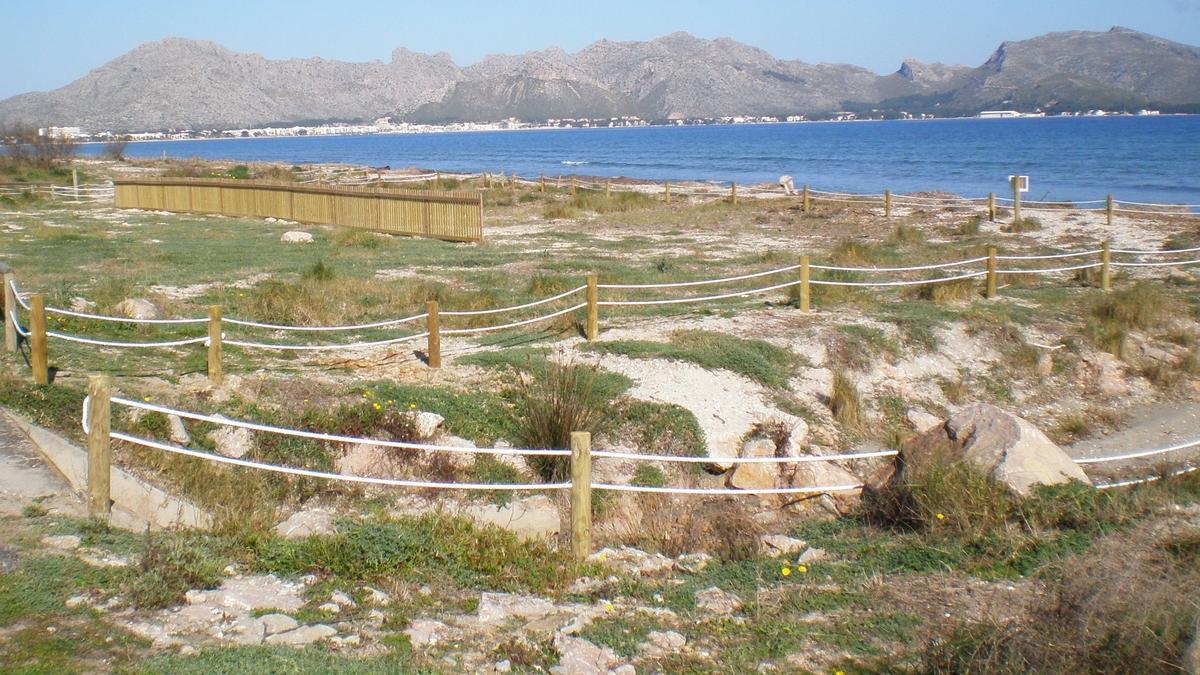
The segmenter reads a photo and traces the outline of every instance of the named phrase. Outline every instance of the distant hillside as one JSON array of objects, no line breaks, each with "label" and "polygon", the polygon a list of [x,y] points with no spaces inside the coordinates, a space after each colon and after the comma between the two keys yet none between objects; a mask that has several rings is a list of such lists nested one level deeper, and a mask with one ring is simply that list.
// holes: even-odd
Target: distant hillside
[{"label": "distant hillside", "polygon": [[633,115],[652,120],[749,115],[821,114],[841,110],[969,115],[987,108],[1062,110],[1160,108],[1166,110],[1200,110],[1200,49],[1123,28],[1104,32],[1063,32],[1001,45],[985,63],[976,68],[905,61],[896,72],[882,76],[856,66],[779,60],[762,50],[726,38],[707,40],[679,32],[646,42],[599,41],[572,55],[558,48],[518,55],[494,55],[463,69],[445,54],[429,55],[397,49],[390,62],[350,63],[320,59],[270,60],[258,55],[237,53],[210,42],[172,38],[143,45],[52,92],[22,94],[0,102],[0,124],[23,122],[44,125],[80,126],[92,131],[138,131],[174,128],[232,128],[280,123],[368,120],[389,115],[420,122],[491,121],[513,117],[525,120]]}]

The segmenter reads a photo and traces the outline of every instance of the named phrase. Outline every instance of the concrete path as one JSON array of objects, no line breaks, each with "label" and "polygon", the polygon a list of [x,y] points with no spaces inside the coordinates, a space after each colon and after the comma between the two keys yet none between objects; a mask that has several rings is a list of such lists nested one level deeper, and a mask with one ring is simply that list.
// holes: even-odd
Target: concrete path
[{"label": "concrete path", "polygon": [[19,515],[26,506],[36,503],[50,511],[74,515],[82,515],[86,513],[85,505],[63,478],[50,468],[34,447],[29,438],[0,411],[0,515]]}]

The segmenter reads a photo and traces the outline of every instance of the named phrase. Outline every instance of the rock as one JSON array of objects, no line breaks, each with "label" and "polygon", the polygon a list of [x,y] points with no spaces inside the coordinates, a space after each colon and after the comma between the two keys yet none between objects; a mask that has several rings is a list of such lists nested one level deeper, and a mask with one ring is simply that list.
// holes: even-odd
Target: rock
[{"label": "rock", "polygon": [[331,511],[321,508],[313,508],[296,512],[275,527],[276,534],[285,539],[294,540],[314,536],[328,536],[335,533],[334,524],[334,515]]},{"label": "rock", "polygon": [[655,574],[671,570],[675,561],[660,554],[651,554],[628,546],[615,549],[605,548],[588,556],[587,561],[602,563],[630,574],[640,575],[647,574]]},{"label": "rock", "polygon": [[93,548],[80,548],[78,552],[79,559],[83,562],[93,567],[104,568],[116,568],[127,567],[130,563],[128,558],[111,552]]},{"label": "rock", "polygon": [[1081,384],[1093,387],[1105,396],[1122,396],[1129,393],[1129,386],[1125,379],[1126,371],[1126,365],[1118,358],[1110,354],[1102,352],[1097,352],[1081,357],[1077,370],[1078,378]]},{"label": "rock", "polygon": [[335,466],[337,472],[351,475],[388,478],[395,477],[396,464],[393,459],[393,450],[387,447],[370,443],[357,443],[350,446],[345,453],[336,459]]},{"label": "rock", "polygon": [[169,437],[172,442],[178,445],[187,446],[191,444],[191,438],[186,428],[182,419],[178,415],[167,415],[169,426]]},{"label": "rock", "polygon": [[197,652],[196,648],[190,645],[182,645],[179,650],[179,654],[182,656],[194,656]]},{"label": "rock", "polygon": [[345,647],[352,648],[360,646],[362,642],[361,636],[357,634],[350,634],[345,637],[340,639],[340,645]]},{"label": "rock", "polygon": [[388,607],[391,603],[391,598],[389,594],[381,590],[368,586],[364,586],[359,589],[366,594],[365,601],[369,604],[380,607]]},{"label": "rock", "polygon": [[298,611],[305,604],[301,594],[302,586],[294,582],[284,581],[270,574],[248,576],[226,579],[218,588],[206,592],[204,604],[241,612],[249,612],[257,610],[280,610],[288,612]]},{"label": "rock", "polygon": [[675,569],[688,574],[697,574],[707,567],[713,556],[706,553],[690,553],[678,556],[674,563]]},{"label": "rock", "polygon": [[[736,463],[726,479],[726,486],[730,488],[745,489],[777,488],[782,464],[774,463]],[[775,457],[777,453],[775,444],[772,440],[763,438],[749,439],[743,446],[739,456],[743,458],[756,457]]]},{"label": "rock", "polygon": [[760,550],[763,555],[774,556],[789,556],[803,551],[808,545],[805,541],[778,534],[768,534],[760,537]]},{"label": "rock", "polygon": [[79,548],[81,544],[81,537],[74,535],[53,535],[49,536],[45,536],[40,540],[42,545],[66,551],[72,551]]},{"label": "rock", "polygon": [[285,614],[273,613],[259,617],[265,635],[269,636],[290,631],[298,628],[299,624],[297,620]]},{"label": "rock", "polygon": [[486,504],[475,504],[466,507],[462,513],[480,525],[495,525],[515,533],[518,538],[527,541],[543,541],[557,536],[560,530],[561,518],[558,509],[550,499],[542,494],[519,499],[515,499],[504,505]]},{"label": "rock", "polygon": [[1036,365],[1036,369],[1039,376],[1044,379],[1050,377],[1053,373],[1054,360],[1052,352],[1048,351],[1044,351],[1039,357]]},{"label": "rock", "polygon": [[368,624],[375,627],[380,627],[386,620],[386,614],[377,609],[373,609],[368,612],[367,619]]},{"label": "rock", "polygon": [[302,231],[288,231],[283,234],[280,241],[283,243],[302,244],[313,243],[314,239],[313,235],[310,233]]},{"label": "rock", "polygon": [[331,601],[340,607],[347,608],[353,608],[357,606],[357,604],[351,596],[341,591],[334,591],[330,597]]},{"label": "rock", "polygon": [[618,666],[610,671],[612,675],[637,675],[636,667],[631,664],[623,664]]},{"label": "rock", "polygon": [[89,603],[88,602],[88,596],[77,595],[68,598],[64,604],[67,609],[74,609]]},{"label": "rock", "polygon": [[208,596],[204,591],[193,589],[187,591],[185,594],[185,601],[190,605],[197,605],[202,604],[206,601]]},{"label": "rock", "polygon": [[813,547],[807,547],[797,558],[797,563],[804,563],[817,562],[828,558],[828,554],[824,549]]},{"label": "rock", "polygon": [[647,656],[656,656],[670,654],[677,652],[685,646],[687,641],[684,635],[674,631],[650,631],[646,637],[646,641],[642,646],[643,653]]},{"label": "rock", "polygon": [[743,606],[741,598],[737,595],[714,586],[695,593],[694,597],[697,607],[704,612],[720,616],[727,616],[732,614]]},{"label": "rock", "polygon": [[268,636],[265,641],[268,644],[277,644],[299,646],[311,644],[320,640],[332,638],[338,633],[333,627],[323,624],[313,624],[299,627],[293,630]]},{"label": "rock", "polygon": [[619,663],[619,658],[613,650],[607,647],[598,646],[584,639],[557,633],[553,640],[553,645],[560,657],[558,665],[551,668],[549,672],[564,675],[605,675]]},{"label": "rock", "polygon": [[[796,487],[809,486],[836,486],[857,485],[861,483],[857,476],[832,461],[822,461],[818,462],[806,462],[796,465],[789,484]],[[845,501],[857,499],[857,492],[838,491],[829,494],[840,500]],[[856,448],[855,451],[864,451]]]},{"label": "rock", "polygon": [[412,621],[407,629],[402,632],[407,635],[412,646],[417,648],[435,645],[445,637],[450,630],[449,626],[439,621],[433,620],[418,619]]},{"label": "rock", "polygon": [[240,458],[246,455],[253,448],[254,434],[250,429],[223,426],[209,434],[217,453],[227,457]]},{"label": "rock", "polygon": [[82,297],[76,297],[71,298],[70,308],[72,311],[79,312],[93,312],[96,308],[96,304]]},{"label": "rock", "polygon": [[907,411],[904,419],[907,425],[918,433],[924,433],[941,425],[944,421],[937,416],[919,408],[914,408]]},{"label": "rock", "polygon": [[493,667],[494,672],[499,673],[506,673],[511,672],[512,668],[511,661],[507,659],[500,661],[496,662]]},{"label": "rock", "polygon": [[157,318],[158,314],[156,307],[148,300],[140,298],[126,298],[116,305],[115,310],[118,315],[125,317],[135,319],[153,319]]},{"label": "rock", "polygon": [[552,602],[542,598],[503,593],[482,592],[476,615],[480,623],[501,623],[514,618],[528,620],[545,618],[558,610]]},{"label": "rock", "polygon": [[434,436],[444,423],[444,418],[440,415],[430,412],[418,412],[414,418],[415,431],[419,439],[428,439]]},{"label": "rock", "polygon": [[339,604],[332,602],[320,604],[317,609],[322,612],[329,614],[336,615],[340,613],[342,608]]}]

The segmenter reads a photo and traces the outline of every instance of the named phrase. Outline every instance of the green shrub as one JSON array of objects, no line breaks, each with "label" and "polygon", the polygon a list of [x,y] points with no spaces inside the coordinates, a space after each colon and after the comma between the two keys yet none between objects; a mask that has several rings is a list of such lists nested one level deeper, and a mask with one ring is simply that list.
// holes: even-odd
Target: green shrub
[{"label": "green shrub", "polygon": [[638,486],[653,487],[663,487],[668,483],[665,475],[660,468],[651,464],[642,463],[637,466],[631,479],[631,484]]},{"label": "green shrub", "polygon": [[[518,377],[515,395],[515,412],[519,442],[529,448],[563,449],[570,447],[571,432],[593,432],[600,419],[600,413],[605,402],[595,395],[595,388],[597,368],[591,366],[569,365],[551,362],[543,375],[528,377]],[[566,458],[553,456],[530,456],[528,460],[532,468],[547,481],[562,481],[569,475],[569,463]]]},{"label": "green shrub", "polygon": [[163,534],[152,534],[147,532],[144,538],[144,544],[137,564],[125,578],[123,589],[133,603],[139,608],[158,608],[182,603],[187,590],[212,588],[220,583],[226,562],[198,543],[183,535]]},{"label": "green shrub", "polygon": [[1095,346],[1121,358],[1125,357],[1125,342],[1130,331],[1147,329],[1158,325],[1166,314],[1167,306],[1161,292],[1148,282],[1139,282],[1134,285],[1101,295],[1092,303],[1084,330],[1085,335]]},{"label": "green shrub", "polygon": [[246,180],[251,178],[250,170],[248,166],[239,164],[232,167],[228,170],[226,175],[230,178],[242,180]]}]

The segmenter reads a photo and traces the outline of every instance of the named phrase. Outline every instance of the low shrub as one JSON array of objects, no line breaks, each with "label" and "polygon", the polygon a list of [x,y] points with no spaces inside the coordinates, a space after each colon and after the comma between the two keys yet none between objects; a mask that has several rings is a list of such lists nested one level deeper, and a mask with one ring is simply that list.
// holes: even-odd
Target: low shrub
[{"label": "low shrub", "polygon": [[[595,396],[596,368],[592,366],[570,365],[551,362],[542,374],[518,376],[515,391],[515,416],[520,443],[531,448],[561,449],[570,447],[571,432],[594,431],[600,419],[604,401]],[[532,468],[546,481],[562,481],[569,475],[569,462],[565,457],[549,456],[530,456],[528,460]]]},{"label": "low shrub", "polygon": [[1039,231],[1043,229],[1041,221],[1034,217],[1024,217],[1014,220],[1008,224],[1001,227],[1001,232],[1017,234],[1021,233]]},{"label": "low shrub", "polygon": [[835,419],[845,428],[855,430],[860,429],[864,422],[862,401],[856,386],[842,371],[835,371],[833,375],[832,387],[829,399],[829,407]]},{"label": "low shrub", "polygon": [[1134,285],[1099,296],[1091,305],[1084,328],[1084,334],[1095,346],[1121,358],[1126,357],[1125,350],[1126,339],[1130,331],[1148,329],[1158,325],[1166,314],[1167,304],[1162,295],[1151,283],[1139,282]]}]

